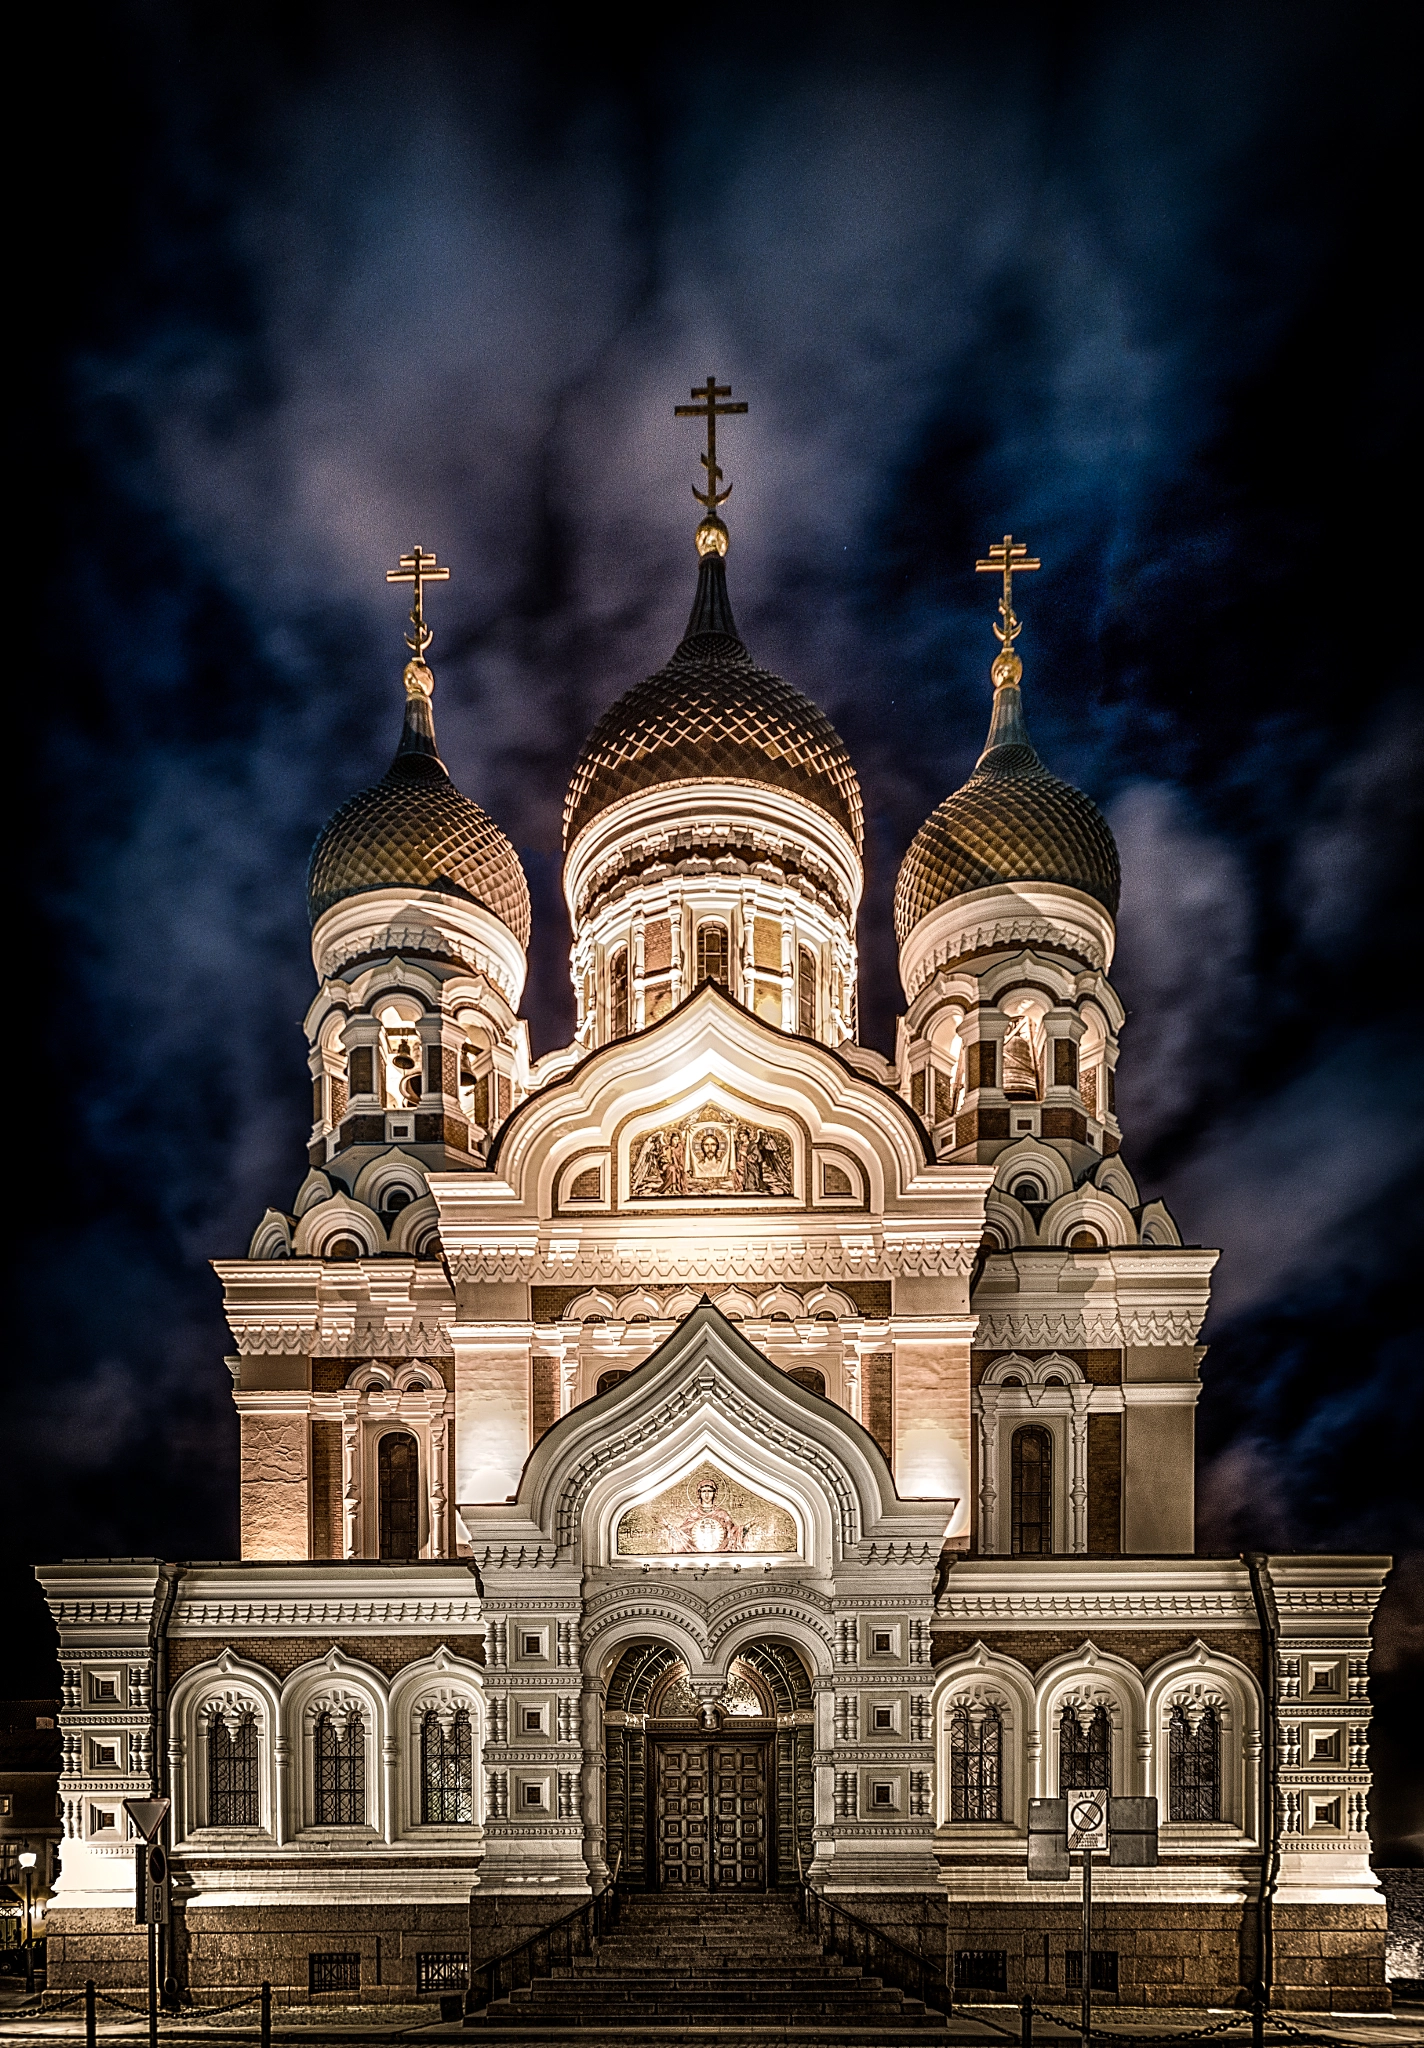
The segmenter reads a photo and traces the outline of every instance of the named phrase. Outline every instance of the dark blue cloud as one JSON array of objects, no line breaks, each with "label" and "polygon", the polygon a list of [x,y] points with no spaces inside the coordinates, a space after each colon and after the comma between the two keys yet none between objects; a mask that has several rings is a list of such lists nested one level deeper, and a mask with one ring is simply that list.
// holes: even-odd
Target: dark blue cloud
[{"label": "dark blue cloud", "polygon": [[689,601],[692,439],[670,407],[710,365],[754,407],[726,436],[737,610],[754,648],[834,713],[862,769],[870,822],[861,1006],[870,1038],[888,1046],[899,999],[888,910],[896,862],[919,821],[970,769],[987,721],[990,595],[971,562],[1006,527],[1027,534],[1046,565],[1024,590],[1026,703],[1042,751],[1109,806],[1127,869],[1117,977],[1129,1010],[1121,1081],[1130,1164],[1197,1240],[1224,1244],[1202,1416],[1204,1540],[1422,1547],[1405,1460],[1412,1145],[1400,962],[1416,917],[1404,857],[1417,821],[1418,715],[1378,542],[1406,540],[1404,378],[1386,292],[1403,91],[1356,10],[1327,5],[1019,10],[1013,23],[820,10],[802,23],[726,18],[717,55],[692,32],[565,24],[558,48],[433,11],[416,30],[352,8],[241,22],[155,3],[112,9],[68,72],[66,143],[87,202],[68,222],[34,392],[37,499],[61,540],[40,658],[37,1016],[26,1018],[44,1180],[24,1205],[25,1358],[10,1404],[42,1550],[231,1551],[234,1462],[223,1328],[205,1258],[240,1251],[264,1205],[289,1199],[303,1166],[304,857],[325,814],[385,762],[398,718],[399,622],[381,571],[415,537],[456,564],[433,604],[440,739],[458,780],[501,818],[527,859],[537,916],[528,1007],[540,1049],[571,1027],[557,825],[571,759],[601,707],[667,653]]}]

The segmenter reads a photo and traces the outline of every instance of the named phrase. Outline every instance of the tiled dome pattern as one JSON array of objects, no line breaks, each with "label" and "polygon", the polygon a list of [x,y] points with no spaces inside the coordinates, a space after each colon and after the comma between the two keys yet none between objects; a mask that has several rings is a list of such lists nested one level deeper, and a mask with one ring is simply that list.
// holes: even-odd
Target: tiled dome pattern
[{"label": "tiled dome pattern", "polygon": [[863,814],[858,781],[843,742],[823,712],[779,677],[752,664],[742,644],[728,635],[706,633],[687,639],[667,666],[628,692],[603,715],[582,750],[570,786],[563,819],[566,849],[586,824],[619,799],[658,784],[689,780],[747,780],[784,790],[819,807],[847,831],[858,849],[863,841]]},{"label": "tiled dome pattern", "polygon": [[482,904],[527,948],[532,925],[527,881],[511,841],[478,805],[455,788],[439,760],[428,755],[400,754],[382,781],[350,798],[333,816],[314,847],[308,875],[309,910],[313,922],[335,903],[369,890],[401,886],[452,892]]},{"label": "tiled dome pattern", "polygon": [[896,933],[901,944],[928,912],[957,896],[998,883],[1017,881],[1053,882],[1083,891],[1115,916],[1120,894],[1120,868],[1116,845],[1102,813],[1088,796],[1046,770],[1031,745],[996,746],[985,753],[967,784],[943,801],[921,828],[906,854],[897,881],[894,909]]}]

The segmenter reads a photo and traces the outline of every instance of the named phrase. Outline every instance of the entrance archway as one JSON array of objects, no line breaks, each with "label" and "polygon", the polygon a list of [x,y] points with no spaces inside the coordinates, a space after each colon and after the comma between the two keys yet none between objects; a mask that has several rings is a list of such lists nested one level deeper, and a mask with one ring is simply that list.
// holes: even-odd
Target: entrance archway
[{"label": "entrance archway", "polygon": [[814,1789],[814,1719],[811,1680],[794,1647],[768,1641],[742,1647],[715,1698],[693,1690],[683,1658],[668,1644],[633,1644],[621,1656],[609,1680],[605,1706],[605,1856],[626,1883],[642,1888],[763,1890],[797,1883],[798,1861],[808,1867],[813,1853]]}]

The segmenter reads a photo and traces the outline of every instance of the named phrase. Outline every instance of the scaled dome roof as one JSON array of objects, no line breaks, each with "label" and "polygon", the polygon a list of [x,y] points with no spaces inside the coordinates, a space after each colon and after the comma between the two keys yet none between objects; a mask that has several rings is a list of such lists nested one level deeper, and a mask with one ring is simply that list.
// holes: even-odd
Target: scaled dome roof
[{"label": "scaled dome roof", "polygon": [[1050,882],[1080,890],[1116,916],[1120,891],[1120,866],[1115,842],[1104,817],[1092,799],[1045,768],[1028,738],[1017,679],[997,685],[988,742],[969,780],[940,804],[916,835],[902,863],[896,885],[894,909],[896,935],[902,945],[916,925],[934,909],[962,894],[1001,883]]},{"label": "scaled dome roof", "polygon": [[409,663],[406,673],[407,697],[405,724],[392,765],[380,782],[350,797],[329,820],[314,846],[308,873],[308,908],[313,923],[336,903],[368,891],[398,886],[437,891],[477,902],[505,924],[524,948],[530,943],[531,915],[527,881],[512,843],[482,808],[455,788],[436,749],[429,697],[433,681],[423,663]]},{"label": "scaled dome roof", "polygon": [[715,553],[702,558],[697,595],[685,637],[666,666],[627,692],[604,713],[580,752],[564,808],[564,843],[566,850],[586,825],[620,798],[664,783],[704,780],[752,782],[783,790],[815,805],[842,827],[859,850],[863,839],[863,814],[858,780],[843,741],[821,709],[777,675],[754,665],[737,632],[726,591],[724,561]]}]

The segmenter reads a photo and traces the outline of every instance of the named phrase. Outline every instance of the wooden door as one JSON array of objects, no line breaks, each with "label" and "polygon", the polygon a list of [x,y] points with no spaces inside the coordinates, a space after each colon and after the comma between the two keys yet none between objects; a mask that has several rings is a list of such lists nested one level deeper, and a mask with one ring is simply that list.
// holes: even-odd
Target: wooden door
[{"label": "wooden door", "polygon": [[711,1765],[713,1813],[714,1885],[720,1889],[766,1889],[768,1840],[767,1743],[760,1741],[723,1741],[712,1744]]},{"label": "wooden door", "polygon": [[707,1888],[710,1878],[710,1819],[709,1746],[705,1743],[658,1743],[654,1821],[657,1880],[660,1885],[674,1889]]}]

